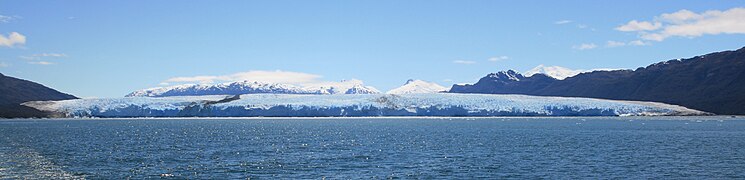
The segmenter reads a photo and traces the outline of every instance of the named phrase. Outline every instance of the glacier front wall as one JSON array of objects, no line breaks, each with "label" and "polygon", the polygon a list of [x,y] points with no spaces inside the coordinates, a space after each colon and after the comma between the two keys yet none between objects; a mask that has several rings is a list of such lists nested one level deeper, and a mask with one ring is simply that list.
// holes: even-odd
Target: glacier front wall
[{"label": "glacier front wall", "polygon": [[24,105],[59,114],[66,117],[350,117],[373,116],[599,116],[654,115],[700,115],[706,113],[677,106],[659,103],[607,100],[586,98],[547,97],[518,95],[434,93],[430,94],[412,94],[396,95],[374,94],[334,95],[259,94],[248,94],[237,97],[227,96],[188,96],[155,98],[149,97],[134,97],[32,102],[24,103]]}]

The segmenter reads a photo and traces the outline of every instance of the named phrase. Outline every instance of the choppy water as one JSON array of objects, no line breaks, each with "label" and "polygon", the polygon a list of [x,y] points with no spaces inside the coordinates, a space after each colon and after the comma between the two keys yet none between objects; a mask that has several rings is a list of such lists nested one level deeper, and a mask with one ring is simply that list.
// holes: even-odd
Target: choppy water
[{"label": "choppy water", "polygon": [[310,178],[314,179],[385,178],[459,179],[482,178],[667,178],[671,179],[690,178],[745,178],[745,119],[725,117],[666,117],[650,118],[627,117],[623,118],[459,118],[412,119],[408,118],[288,119],[266,119],[90,120],[0,120],[0,178],[85,178],[92,179],[157,178],[238,179]]}]

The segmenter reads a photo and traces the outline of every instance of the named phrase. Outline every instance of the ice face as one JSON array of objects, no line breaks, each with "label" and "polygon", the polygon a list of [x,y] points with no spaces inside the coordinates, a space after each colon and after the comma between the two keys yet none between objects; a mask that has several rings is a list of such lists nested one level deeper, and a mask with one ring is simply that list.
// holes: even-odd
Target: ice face
[{"label": "ice face", "polygon": [[408,94],[396,95],[374,94],[320,95],[279,94],[248,94],[237,96],[186,96],[154,98],[150,97],[138,97],[66,100],[62,101],[32,102],[23,104],[42,110],[57,112],[69,117],[242,117],[275,116],[329,117],[346,116],[615,116],[638,115],[672,115],[704,113],[682,107],[660,103],[608,100],[585,98],[549,97],[518,95],[431,93],[429,94]]}]

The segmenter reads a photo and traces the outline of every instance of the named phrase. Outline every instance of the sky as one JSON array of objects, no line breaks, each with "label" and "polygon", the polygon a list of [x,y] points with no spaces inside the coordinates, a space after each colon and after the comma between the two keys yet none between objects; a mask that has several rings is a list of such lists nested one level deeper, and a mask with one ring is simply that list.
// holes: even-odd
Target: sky
[{"label": "sky", "polygon": [[408,0],[342,1],[106,1],[46,1],[2,0],[0,4],[0,73],[36,82],[79,97],[120,97],[139,89],[188,83],[217,83],[241,80],[251,80],[297,84],[357,79],[384,92],[399,86],[409,79],[419,79],[447,86],[458,83],[473,83],[488,73],[512,69],[522,73],[541,64],[572,69],[635,68],[670,59],[687,58],[712,52],[738,49],[745,46],[745,2],[741,1],[515,1],[427,1]]}]

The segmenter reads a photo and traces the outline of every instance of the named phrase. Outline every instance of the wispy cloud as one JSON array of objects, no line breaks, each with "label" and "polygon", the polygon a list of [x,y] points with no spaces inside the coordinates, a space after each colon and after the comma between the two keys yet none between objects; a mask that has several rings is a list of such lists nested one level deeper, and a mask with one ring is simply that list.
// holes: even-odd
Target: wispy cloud
[{"label": "wispy cloud", "polygon": [[226,75],[208,75],[198,76],[178,77],[170,78],[162,83],[208,83],[223,82],[246,81],[255,81],[269,83],[279,83],[298,84],[318,82],[322,76],[318,75],[305,73],[276,70],[277,71],[250,71],[242,72]]},{"label": "wispy cloud", "polygon": [[490,57],[488,60],[488,61],[495,62],[507,60],[510,58],[507,56],[496,56],[494,57]]},{"label": "wispy cloud", "polygon": [[67,57],[67,55],[66,54],[58,53],[43,53],[39,54],[34,54],[31,56],[40,57]]},{"label": "wispy cloud", "polygon": [[574,22],[570,20],[558,20],[560,21],[555,21],[554,24],[559,25],[566,24]]},{"label": "wispy cloud", "polygon": [[650,43],[648,42],[643,41],[639,40],[635,40],[633,41],[629,41],[631,42],[627,43],[628,45],[639,46],[643,46],[650,45]]},{"label": "wispy cloud", "polygon": [[32,60],[36,60],[41,58],[38,57],[30,56],[19,56],[19,58],[25,60],[30,60],[28,61]]},{"label": "wispy cloud", "polygon": [[56,63],[45,61],[32,61],[27,63],[30,63],[28,64],[41,65],[53,65]]},{"label": "wispy cloud", "polygon": [[683,9],[673,13],[668,13],[655,17],[653,21],[641,21],[633,20],[616,28],[617,31],[632,32],[637,32],[642,40],[658,41],[662,41],[670,37],[686,37],[690,38],[699,37],[705,35],[732,34],[745,34],[745,8],[738,7],[723,11],[717,10],[711,10],[700,13],[698,13]]},{"label": "wispy cloud", "polygon": [[0,15],[0,23],[8,23],[15,20],[21,18],[18,16],[14,16]]},{"label": "wispy cloud", "polygon": [[641,22],[634,20],[631,21],[621,26],[615,28],[616,30],[621,31],[627,32],[634,31],[650,31],[658,29],[662,26],[662,24],[658,22],[653,23],[649,22],[645,22],[643,21]]},{"label": "wispy cloud", "polygon": [[40,65],[51,65],[56,64],[56,63],[48,61],[43,61],[43,59],[48,58],[62,58],[67,57],[67,55],[62,53],[41,53],[39,54],[35,54],[24,56],[19,56],[19,58],[28,61],[29,64]]},{"label": "wispy cloud", "polygon": [[19,56],[19,58],[26,60],[38,60],[40,59],[49,57],[50,58],[60,58],[67,57],[67,55],[62,53],[42,53],[38,54],[34,54],[25,56]]},{"label": "wispy cloud", "polygon": [[22,45],[26,43],[26,37],[23,35],[17,32],[11,32],[7,37],[1,34],[0,35],[0,46],[13,47],[17,45]]},{"label": "wispy cloud", "polygon": [[4,62],[0,62],[0,68],[9,67],[10,65]]},{"label": "wispy cloud", "polygon": [[626,44],[625,42],[613,41],[607,41],[606,46],[609,47],[616,47],[625,46]]},{"label": "wispy cloud", "polygon": [[473,64],[477,63],[475,61],[461,60],[457,60],[453,61],[453,63],[460,64]]},{"label": "wispy cloud", "polygon": [[629,46],[643,46],[650,45],[650,43],[648,42],[643,41],[639,40],[634,40],[632,41],[627,42],[613,41],[607,41],[605,47],[609,47],[610,48],[614,47]]},{"label": "wispy cloud", "polygon": [[597,47],[597,45],[593,43],[584,43],[582,44],[573,46],[572,48],[574,49],[581,50],[586,50],[593,49]]}]

